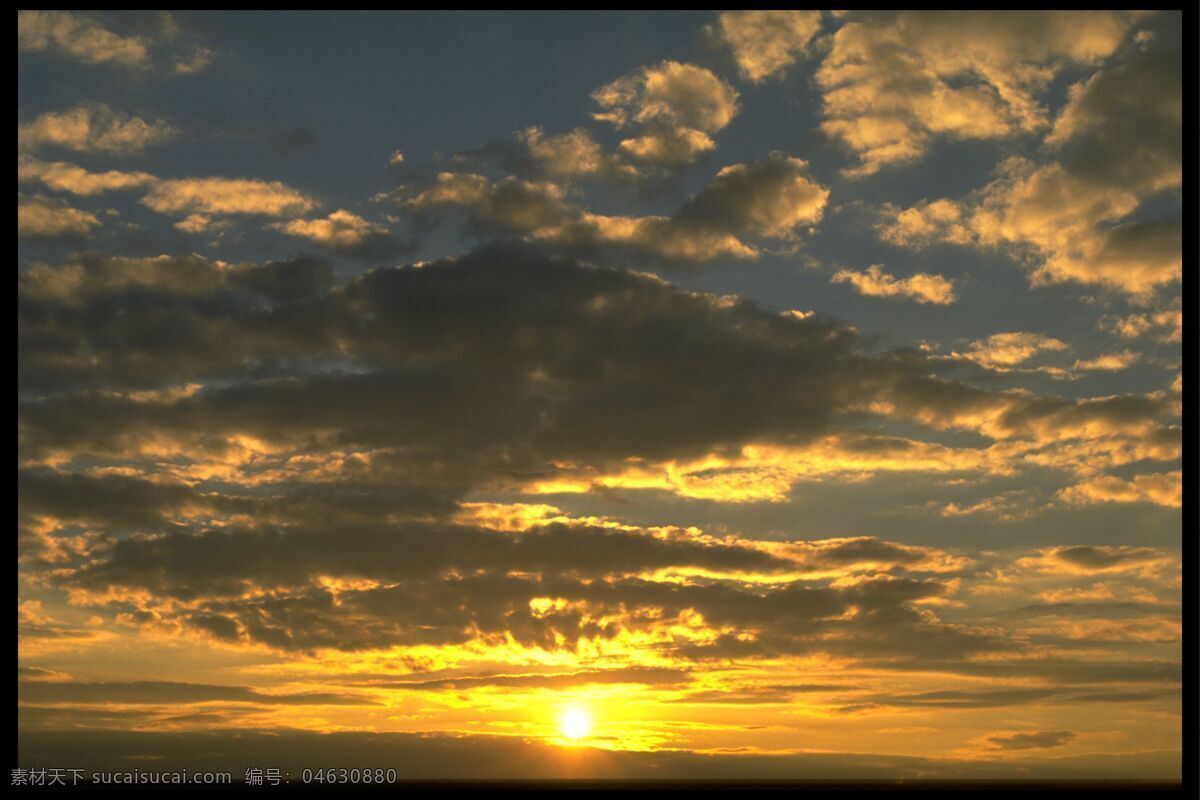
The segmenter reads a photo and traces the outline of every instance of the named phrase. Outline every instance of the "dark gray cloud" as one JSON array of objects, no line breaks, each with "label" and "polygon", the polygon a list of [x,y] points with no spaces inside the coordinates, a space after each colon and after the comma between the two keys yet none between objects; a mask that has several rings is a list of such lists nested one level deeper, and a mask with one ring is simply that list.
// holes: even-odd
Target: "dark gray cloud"
[{"label": "dark gray cloud", "polygon": [[548,688],[559,689],[590,685],[625,684],[634,684],[671,687],[686,684],[690,679],[689,670],[665,667],[628,667],[599,670],[581,670],[572,672],[549,674],[503,674],[473,675],[420,680],[371,680],[364,683],[371,688],[378,689],[420,691],[458,690],[476,688]]},{"label": "dark gray cloud", "polygon": [[[626,264],[631,257],[665,267],[678,267],[722,258],[753,259],[759,256],[759,240],[789,241],[817,225],[823,216],[829,190],[810,176],[807,161],[776,152],[763,159],[723,167],[706,186],[668,215],[618,216],[599,214],[575,203],[562,185],[548,180],[528,180],[510,175],[498,180],[472,172],[441,172],[390,194],[399,209],[425,229],[447,216],[463,216],[469,228],[481,236],[510,235],[551,243],[562,252],[576,252],[596,260]],[[672,150],[678,145],[656,136],[651,138],[658,145]],[[613,170],[613,162],[606,161],[596,171]],[[604,155],[597,153],[592,159],[602,160]]]},{"label": "dark gray cloud", "polygon": [[693,704],[741,705],[784,704],[794,702],[797,696],[806,694],[840,692],[855,688],[851,686],[830,684],[773,684],[758,686],[741,686],[718,690],[708,690],[689,692],[673,699],[673,702]]},{"label": "dark gray cloud", "polygon": [[1125,779],[1181,780],[1182,760],[1179,750],[1122,755],[1109,753],[1052,760],[942,760],[878,754],[791,754],[787,755],[703,754],[685,750],[633,751],[575,748],[568,759],[554,746],[517,738],[428,734],[271,731],[226,729],[201,732],[157,733],[105,730],[77,731],[33,727],[19,729],[17,762],[22,765],[70,763],[87,770],[144,769],[152,762],[156,769],[227,770],[240,779],[248,768],[271,764],[297,775],[316,764],[336,763],[396,769],[400,780],[601,778],[650,779],[804,780],[993,779],[1102,780]]},{"label": "dark gray cloud", "polygon": [[1150,548],[1131,546],[1077,545],[1068,547],[1058,548],[1054,552],[1057,557],[1074,565],[1088,569],[1099,570],[1159,560],[1163,557],[1161,551]]},{"label": "dark gray cloud", "polygon": [[1062,146],[1064,166],[1073,174],[1101,185],[1115,186],[1139,193],[1149,193],[1177,183],[1182,164],[1182,88],[1183,65],[1178,41],[1175,37],[1159,35],[1146,46],[1131,49],[1111,67],[1097,72],[1077,90],[1058,121],[1051,139]]},{"label": "dark gray cloud", "polygon": [[1178,684],[1182,678],[1182,667],[1180,662],[1160,660],[1121,660],[1089,661],[1066,657],[1012,660],[999,659],[951,661],[904,659],[886,661],[864,660],[863,666],[889,670],[940,673],[986,678],[1018,680],[1032,678],[1051,683],[1084,686],[1107,683],[1125,683]]},{"label": "dark gray cloud", "polygon": [[[335,530],[220,531],[198,535],[180,534],[118,541],[103,557],[59,577],[60,584],[90,591],[137,590],[182,602],[187,611],[112,604],[137,619],[165,615],[224,640],[257,642],[285,650],[362,649],[403,645],[512,640],[548,650],[574,649],[582,639],[612,639],[625,632],[650,631],[692,612],[702,615],[707,625],[741,635],[723,634],[712,644],[662,644],[663,652],[701,660],[824,652],[859,657],[869,654],[920,659],[952,659],[978,652],[1003,650],[1012,646],[994,633],[936,622],[908,605],[946,593],[946,583],[893,576],[838,589],[821,582],[794,582],[758,587],[723,581],[676,584],[642,579],[637,574],[663,567],[787,572],[797,566],[757,551],[601,529],[549,525],[511,535],[462,527],[358,528],[351,539]],[[333,591],[316,585],[318,574],[373,581],[376,587]],[[539,599],[555,601],[539,609]]]},{"label": "dark gray cloud", "polygon": [[[644,276],[553,258],[524,247],[491,247],[458,259],[425,266],[375,270],[342,286],[332,285],[328,265],[308,260],[220,269],[197,258],[136,260],[94,258],[28,271],[18,280],[19,386],[27,400],[19,407],[19,447],[31,456],[57,449],[118,454],[158,436],[201,450],[237,433],[292,447],[391,449],[379,464],[419,458],[426,474],[446,466],[468,485],[484,478],[534,478],[553,461],[609,467],[631,457],[655,459],[696,456],[760,439],[799,444],[829,429],[845,410],[876,400],[893,405],[898,415],[951,423],[999,410],[994,425],[1005,433],[1033,435],[1049,427],[1143,425],[1169,410],[1168,399],[1125,395],[1091,402],[990,392],[935,378],[930,361],[908,352],[871,357],[853,331],[824,318],[772,314],[750,303],[685,292]],[[191,382],[203,383],[194,394],[153,402],[113,392]]]},{"label": "dark gray cloud", "polygon": [[163,681],[93,682],[27,680],[18,682],[18,702],[29,704],[97,704],[106,703],[129,704],[189,704],[222,702],[251,703],[263,705],[358,705],[373,704],[369,698],[354,695],[323,693],[296,693],[272,694],[245,687]]},{"label": "dark gray cloud", "polygon": [[1044,731],[1029,733],[1017,733],[1009,735],[999,735],[988,737],[988,741],[1001,750],[1014,750],[1041,749],[1066,745],[1077,737],[1072,731]]},{"label": "dark gray cloud", "polygon": [[518,572],[589,577],[627,574],[673,566],[705,567],[716,570],[784,572],[795,567],[794,563],[742,545],[697,542],[686,538],[660,539],[643,532],[557,524],[534,527],[515,535],[465,526],[416,522],[396,525],[368,524],[355,517],[345,527],[296,525],[255,529],[233,527],[194,533],[173,532],[150,537],[128,538],[113,542],[103,561],[81,567],[73,581],[82,587],[135,586],[166,595],[184,598],[238,595],[248,587],[279,588],[308,584],[321,574],[382,580],[437,580],[439,576]]},{"label": "dark gray cloud", "polygon": [[[930,360],[912,350],[874,355],[854,331],[826,318],[773,313],[746,301],[685,292],[652,277],[547,255],[529,246],[498,245],[437,263],[374,270],[340,284],[320,259],[221,266],[196,257],[145,259],[87,258],[28,270],[19,277],[19,456],[37,464],[19,472],[19,531],[27,563],[57,567],[53,583],[94,592],[138,590],[185,604],[173,610],[117,604],[134,621],[167,616],[218,638],[301,650],[463,642],[477,633],[555,648],[657,624],[652,614],[696,612],[722,631],[709,643],[676,642],[674,652],[695,660],[814,652],[938,660],[1007,647],[1004,637],[930,619],[911,604],[943,597],[948,583],[903,576],[905,565],[919,572],[926,552],[871,538],[847,539],[806,552],[803,568],[833,570],[876,560],[901,577],[836,588],[823,581],[740,587],[715,581],[669,586],[636,577],[665,567],[784,575],[800,563],[758,547],[589,525],[536,525],[517,536],[447,521],[458,500],[474,488],[519,486],[565,469],[621,469],[634,457],[652,461],[732,452],[755,440],[798,446],[862,417],[867,402],[890,405],[897,416],[953,426],[983,416],[994,435],[1039,436],[1046,428],[1145,428],[1169,401],[1132,395],[1085,401],[985,391],[936,377]],[[44,520],[92,529],[67,549],[39,527]],[[374,581],[379,585],[334,593],[315,584],[320,576]],[[541,615],[529,606],[536,597],[562,597],[569,605]],[[1069,551],[1063,558],[1099,558],[1094,548]],[[718,177],[738,192],[743,174]],[[105,461],[126,469],[91,471]],[[246,440],[260,449],[247,461]]]}]

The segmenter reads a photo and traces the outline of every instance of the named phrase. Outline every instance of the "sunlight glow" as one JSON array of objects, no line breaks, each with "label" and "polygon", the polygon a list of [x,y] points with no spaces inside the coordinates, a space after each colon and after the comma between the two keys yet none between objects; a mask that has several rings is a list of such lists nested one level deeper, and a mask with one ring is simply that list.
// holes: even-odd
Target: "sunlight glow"
[{"label": "sunlight glow", "polygon": [[589,734],[591,727],[591,720],[589,714],[582,708],[574,706],[564,711],[559,721],[560,731],[568,739],[577,740],[585,737]]}]

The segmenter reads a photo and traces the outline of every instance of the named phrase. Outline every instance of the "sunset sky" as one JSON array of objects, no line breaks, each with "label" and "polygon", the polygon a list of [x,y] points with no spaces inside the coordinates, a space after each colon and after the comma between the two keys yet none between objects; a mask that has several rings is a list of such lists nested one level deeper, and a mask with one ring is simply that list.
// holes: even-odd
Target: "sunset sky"
[{"label": "sunset sky", "polygon": [[143,769],[397,767],[401,778],[1179,778],[1181,768],[1182,292],[1182,15],[1173,12],[285,13],[122,13],[18,12],[18,766]]}]

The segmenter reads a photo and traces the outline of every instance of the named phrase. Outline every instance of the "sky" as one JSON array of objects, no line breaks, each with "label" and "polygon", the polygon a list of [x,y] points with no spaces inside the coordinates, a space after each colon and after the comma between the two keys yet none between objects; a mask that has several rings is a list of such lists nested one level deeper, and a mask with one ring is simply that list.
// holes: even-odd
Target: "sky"
[{"label": "sky", "polygon": [[1179,778],[1181,770],[1182,324],[1182,15],[1172,12],[186,12],[18,12],[18,766],[108,769],[395,767],[403,778]]}]

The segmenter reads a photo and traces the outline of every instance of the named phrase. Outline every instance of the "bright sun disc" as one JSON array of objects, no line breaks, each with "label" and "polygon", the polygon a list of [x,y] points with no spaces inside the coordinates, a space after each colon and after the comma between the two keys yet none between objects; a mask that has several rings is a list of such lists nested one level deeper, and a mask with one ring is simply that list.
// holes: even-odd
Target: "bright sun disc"
[{"label": "bright sun disc", "polygon": [[584,710],[576,707],[565,710],[560,719],[560,729],[563,735],[570,739],[580,739],[586,736],[590,732],[591,722],[589,716]]}]

